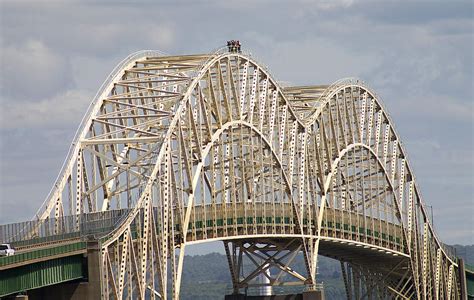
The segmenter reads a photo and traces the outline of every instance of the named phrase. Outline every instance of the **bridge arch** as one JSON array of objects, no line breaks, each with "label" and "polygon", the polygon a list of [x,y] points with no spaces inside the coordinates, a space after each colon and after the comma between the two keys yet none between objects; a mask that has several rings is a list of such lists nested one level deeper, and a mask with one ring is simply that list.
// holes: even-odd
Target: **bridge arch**
[{"label": "bridge arch", "polygon": [[[430,296],[439,293],[440,283],[431,282],[432,286],[437,286],[438,292],[429,292],[428,276],[420,276],[420,269],[428,270],[427,258],[421,259],[416,256],[429,256],[427,248],[435,248],[437,258],[440,263],[433,272],[439,273],[442,268],[446,270],[457,265],[453,257],[440,242],[430,223],[427,213],[407,157],[406,152],[388,114],[379,100],[377,95],[359,80],[350,78],[338,81],[325,89],[313,103],[317,103],[312,108],[306,109],[304,121],[318,141],[313,144],[317,146],[310,149],[327,165],[319,165],[321,181],[330,185],[330,180],[324,180],[326,174],[332,175],[336,171],[330,168],[330,162],[335,162],[333,153],[338,153],[350,143],[363,143],[377,158],[387,177],[387,183],[393,191],[396,205],[403,227],[406,252],[411,255],[410,267],[412,271],[414,283],[413,293],[419,297],[427,292]],[[418,231],[423,227],[421,235],[425,245],[431,244],[421,250],[414,239],[413,231]],[[291,91],[293,98],[298,99],[298,92],[308,97],[308,91],[303,88],[299,90],[295,88]]]},{"label": "bridge arch", "polygon": [[[362,269],[385,286],[386,293],[399,296],[436,298],[455,294],[456,278],[453,274],[456,262],[439,241],[429,220],[406,155],[392,122],[375,93],[359,80],[346,79],[329,86],[303,87],[281,87],[265,68],[248,55],[221,51],[213,54],[177,56],[165,56],[157,52],[137,53],[120,64],[99,91],[83,121],[56,183],[37,217],[46,223],[53,219],[56,234],[70,229],[62,216],[70,215],[75,218],[75,228],[79,230],[88,214],[114,209],[127,210],[126,215],[115,223],[115,228],[100,237],[102,287],[102,298],[147,297],[172,295],[178,297],[186,242],[219,239],[242,246],[242,239],[265,236],[269,247],[292,247],[291,251],[303,251],[309,277],[294,275],[306,284],[316,284],[317,255],[336,248],[331,242],[335,241],[358,245],[378,254],[380,260],[403,253],[403,258],[391,258],[390,269],[370,270],[362,261],[349,261],[340,256],[344,268]],[[365,213],[366,200],[373,196],[393,221]],[[336,197],[340,203],[354,197],[362,210],[353,209],[348,205],[326,206],[328,197]],[[243,284],[234,272],[234,288],[238,290]],[[386,222],[375,231],[375,222]],[[267,214],[267,201],[272,213]],[[35,228],[30,234],[39,234]],[[167,287],[170,278],[173,286]]]},{"label": "bridge arch", "polygon": [[[341,163],[343,159],[349,152],[359,148],[364,150],[368,152],[370,156],[374,159],[380,169],[376,171],[380,171],[386,180],[386,184],[391,191],[395,192],[393,185],[390,181],[389,175],[387,171],[382,163],[376,154],[373,149],[366,145],[361,143],[355,143],[351,144],[342,150],[334,161],[332,165],[331,171],[327,177],[324,183],[324,191],[321,202],[321,207],[324,208],[326,207],[326,199],[328,194],[331,190],[333,188],[332,185],[337,174],[337,173],[341,171],[340,163]],[[394,214],[399,220],[401,223],[401,212],[399,207],[397,201],[392,201],[397,210],[398,215]],[[320,214],[324,214],[324,209],[321,209]],[[395,194],[391,197],[396,198]]]},{"label": "bridge arch", "polygon": [[[148,202],[153,202],[153,192],[157,182],[165,182],[164,187],[158,187],[165,206],[169,207],[173,202],[169,185],[182,185],[175,190],[188,191],[182,197],[187,199],[187,204],[192,204],[194,197],[195,185],[200,175],[199,171],[202,166],[199,162],[206,158],[217,136],[221,135],[226,124],[246,124],[270,149],[274,158],[277,156],[278,165],[292,168],[297,160],[304,159],[304,155],[295,159],[295,153],[288,154],[285,149],[292,148],[294,153],[299,147],[296,138],[301,138],[304,126],[294,114],[283,93],[267,72],[248,57],[238,54],[225,54],[212,57],[198,66],[191,74],[196,74],[183,91],[172,118],[167,125],[167,130],[148,183],[136,205],[126,219],[103,244],[104,256],[108,255],[108,249],[123,240],[123,234],[131,231],[130,227],[143,210],[145,222],[149,222],[151,209],[146,207]],[[164,254],[174,251],[175,243],[166,236],[167,229],[162,229],[164,247],[172,249],[161,249]],[[293,190],[288,188],[294,176],[287,178],[286,171],[282,168],[280,173],[289,194]],[[183,228],[187,228],[193,206],[186,208]],[[142,277],[146,279],[147,267],[153,263],[142,263]],[[172,218],[163,224],[167,228],[174,222]],[[249,138],[241,132],[233,134],[242,138]],[[162,279],[162,292],[166,294],[166,285]],[[182,265],[182,259],[177,266],[179,275]],[[142,279],[141,295],[146,292]],[[179,193],[175,191],[175,199],[179,202]],[[228,175],[220,174],[227,180]],[[148,238],[149,233],[145,231],[144,235]],[[161,269],[167,269],[162,264]],[[183,250],[179,256],[183,257]],[[103,294],[110,294],[107,290]],[[168,214],[165,218],[171,218]],[[185,249],[183,244],[180,248]]]},{"label": "bridge arch", "polygon": [[[372,99],[371,108],[370,108],[380,112],[379,115],[381,122],[389,125],[390,126],[389,130],[392,135],[391,139],[398,141],[397,148],[398,146],[400,155],[405,160],[406,168],[406,175],[412,179],[414,185],[413,189],[413,193],[416,194],[417,201],[421,208],[421,212],[423,217],[428,224],[429,230],[439,245],[441,245],[432,225],[429,221],[428,214],[426,210],[424,202],[421,197],[421,193],[415,180],[415,176],[411,169],[406,151],[396,130],[394,124],[382,103],[379,99],[378,95],[366,85],[366,83],[356,78],[343,78],[330,85],[319,98],[320,105],[313,107],[311,111],[306,116],[303,121],[308,127],[311,124],[319,123],[322,112],[328,108],[340,92],[346,89],[362,89],[367,93],[368,99]],[[368,110],[369,106],[363,108]],[[359,123],[359,127],[364,125]],[[395,196],[399,199],[399,194]],[[371,124],[375,126],[377,124],[373,123]],[[362,138],[359,142],[363,142]],[[364,106],[369,104],[365,103]],[[378,130],[375,127],[374,130]],[[393,181],[391,184],[394,185]]]},{"label": "bridge arch", "polygon": [[[276,165],[284,179],[284,183],[285,187],[284,190],[288,197],[292,200],[291,193],[291,188],[288,180],[288,176],[283,169],[279,158],[272,147],[272,146],[262,134],[259,130],[249,123],[244,121],[239,120],[237,121],[232,121],[225,124],[219,129],[215,132],[210,141],[204,148],[202,152],[201,160],[198,164],[197,168],[194,174],[192,182],[192,189],[191,196],[188,198],[186,214],[186,220],[184,224],[184,231],[186,231],[189,217],[193,205],[194,195],[196,194],[196,190],[199,178],[201,175],[204,165],[205,160],[210,154],[211,150],[216,144],[224,133],[234,126],[242,127],[246,127],[249,129],[260,138],[262,139],[264,145],[271,153],[272,159],[275,160]],[[230,159],[230,156],[224,158],[225,160]],[[218,161],[213,161],[214,164]]]}]

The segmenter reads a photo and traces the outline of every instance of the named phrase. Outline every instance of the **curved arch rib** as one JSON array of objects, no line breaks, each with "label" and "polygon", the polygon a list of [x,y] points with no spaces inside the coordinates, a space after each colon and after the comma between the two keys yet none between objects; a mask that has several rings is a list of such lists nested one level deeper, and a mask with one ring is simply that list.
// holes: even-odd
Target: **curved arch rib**
[{"label": "curved arch rib", "polygon": [[[309,273],[308,282],[315,284],[319,241],[323,238],[345,239],[377,249],[410,257],[411,274],[402,275],[395,267],[382,280],[395,295],[440,296],[441,291],[452,292],[452,282],[442,282],[443,275],[432,278],[426,275],[432,268],[429,252],[437,252],[436,274],[458,267],[438,239],[430,222],[405,151],[390,119],[375,93],[359,80],[343,79],[329,86],[281,88],[268,72],[248,55],[222,52],[206,55],[164,56],[157,52],[140,52],[130,56],[114,70],[99,91],[82,122],[57,182],[36,216],[44,221],[54,214],[57,233],[65,226],[60,220],[67,210],[76,218],[76,226],[87,225],[80,218],[91,213],[125,208],[125,216],[116,220],[115,228],[101,239],[103,284],[102,298],[134,296],[143,299],[154,294],[168,295],[167,281],[171,276],[173,297],[178,298],[185,244],[202,240],[260,237],[264,234],[285,237],[292,235],[300,239]],[[364,217],[368,197],[380,215],[383,206],[388,229],[401,227],[403,242],[387,241],[364,229],[363,233],[341,233],[324,221],[329,196],[333,200],[334,215]],[[365,181],[377,181],[374,191],[370,185],[365,193]],[[388,204],[393,215],[388,225]],[[127,291],[125,282],[137,286]],[[267,214],[266,205],[272,208],[271,214]],[[175,250],[180,250],[177,263]],[[373,223],[377,216],[370,215]]]}]

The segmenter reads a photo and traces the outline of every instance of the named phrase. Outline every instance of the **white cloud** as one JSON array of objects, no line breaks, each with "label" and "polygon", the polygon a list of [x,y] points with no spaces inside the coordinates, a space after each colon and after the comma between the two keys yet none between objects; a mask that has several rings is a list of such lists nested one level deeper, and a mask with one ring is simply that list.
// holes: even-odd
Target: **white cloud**
[{"label": "white cloud", "polygon": [[[414,118],[416,117],[418,121],[423,120],[436,120],[440,122],[454,122],[452,121],[469,123],[473,122],[474,114],[474,103],[470,102],[462,101],[458,98],[442,95],[438,95],[428,91],[424,94],[410,95],[403,93],[398,97],[390,100],[393,107],[392,113],[401,114]],[[470,128],[462,128],[465,130]]]},{"label": "white cloud", "polygon": [[49,96],[65,90],[73,85],[69,62],[62,56],[56,53],[41,41],[36,39],[30,39],[18,45],[8,45],[1,50],[0,54],[2,65],[1,88],[2,96],[9,96],[14,97],[16,101],[21,101],[41,98],[45,96]]},{"label": "white cloud", "polygon": [[331,10],[336,9],[347,8],[353,5],[356,2],[353,0],[301,0],[299,1],[302,5],[306,5],[308,4],[313,6],[313,8],[323,10]]},{"label": "white cloud", "polygon": [[247,32],[245,36],[249,44],[254,45],[258,58],[262,64],[267,65],[273,74],[278,80],[283,81],[287,80],[297,85],[310,84],[329,84],[341,78],[353,76],[358,76],[370,70],[371,62],[371,57],[365,53],[356,53],[348,52],[345,48],[326,37],[303,37],[296,40],[280,40],[269,35],[263,35],[257,32]]},{"label": "white cloud", "polygon": [[22,103],[17,102],[13,99],[5,102],[2,111],[0,121],[2,129],[27,128],[42,128],[56,126],[62,127],[65,124],[78,124],[84,114],[89,104],[92,100],[92,96],[89,92],[80,90],[68,90],[51,98],[47,98],[39,101]]},{"label": "white cloud", "polygon": [[[405,143],[428,203],[435,205],[435,212],[454,205],[445,201],[446,197],[461,202],[472,199],[474,118],[473,113],[473,34],[472,1],[436,1],[428,3],[424,1],[352,1],[348,0],[324,1],[301,0],[297,1],[242,1],[237,4],[231,1],[141,1],[135,3],[100,1],[2,1],[0,12],[1,97],[2,107],[0,114],[2,161],[15,163],[0,163],[1,199],[18,199],[16,187],[26,186],[40,178],[54,178],[74,132],[94,93],[114,66],[129,53],[142,49],[156,49],[179,54],[203,53],[224,44],[227,39],[240,39],[245,50],[250,49],[262,63],[270,67],[277,79],[295,84],[325,84],[340,78],[355,75],[368,82],[383,98]],[[470,200],[463,211],[454,211],[435,221],[447,235],[455,229],[449,225],[450,219],[470,217],[473,205]],[[21,193],[22,204],[45,193],[49,187],[47,183],[43,193],[38,189]],[[464,234],[452,239],[462,244],[470,239]],[[2,207],[7,213],[15,216],[16,207]],[[59,166],[52,169],[53,159]],[[30,169],[26,177],[25,168]]]}]

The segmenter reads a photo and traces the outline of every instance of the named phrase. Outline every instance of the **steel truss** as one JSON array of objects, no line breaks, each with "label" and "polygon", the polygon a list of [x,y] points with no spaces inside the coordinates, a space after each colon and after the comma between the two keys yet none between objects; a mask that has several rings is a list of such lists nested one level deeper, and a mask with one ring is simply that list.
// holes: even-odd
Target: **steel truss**
[{"label": "steel truss", "polygon": [[[299,273],[291,267],[294,262],[296,257],[302,250],[303,245],[300,238],[293,238],[291,239],[273,239],[241,240],[225,241],[224,244],[233,283],[234,293],[239,293],[241,289],[246,289],[254,287],[275,286],[304,285],[312,281],[307,275],[303,275]],[[250,266],[244,266],[245,260],[251,261]],[[262,282],[261,278],[267,279]]]},{"label": "steel truss", "polygon": [[[400,139],[378,96],[358,79],[343,79],[328,86],[280,87],[264,67],[247,54],[221,52],[200,55],[166,56],[150,51],[131,55],[118,66],[103,85],[84,118],[59,177],[46,201],[36,215],[39,220],[60,220],[63,215],[75,215],[77,227],[83,214],[125,208],[130,210],[110,235],[100,238],[101,256],[102,298],[135,299],[179,298],[185,250],[188,244],[224,240],[235,291],[255,284],[254,278],[269,268],[279,269],[268,278],[271,285],[287,284],[290,277],[310,287],[316,284],[317,257],[319,253],[341,260],[349,299],[386,297],[429,299],[461,299],[456,261],[436,236]],[[294,272],[284,258],[292,258],[298,252],[304,253],[307,275]],[[254,262],[254,270],[244,276],[239,273],[239,257],[244,255]],[[61,224],[57,221],[56,232],[61,233]]]}]

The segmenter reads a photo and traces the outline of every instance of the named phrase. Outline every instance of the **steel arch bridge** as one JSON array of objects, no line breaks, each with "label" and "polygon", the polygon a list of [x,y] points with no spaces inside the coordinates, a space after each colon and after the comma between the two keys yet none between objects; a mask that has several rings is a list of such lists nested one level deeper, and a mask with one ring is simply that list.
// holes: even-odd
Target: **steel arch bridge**
[{"label": "steel arch bridge", "polygon": [[[102,299],[132,299],[179,298],[185,250],[188,245],[223,240],[235,293],[252,286],[304,284],[309,289],[316,289],[318,253],[340,260],[348,299],[463,299],[458,261],[443,245],[436,235],[401,141],[380,99],[366,84],[356,79],[342,79],[330,85],[287,87],[279,85],[266,68],[249,55],[221,50],[211,54],[171,56],[154,51],[143,51],[131,55],[116,67],[98,92],[81,124],[56,183],[36,216],[38,220],[52,222],[56,234],[65,231],[64,216],[72,216],[77,231],[86,215],[113,210],[126,211],[125,215],[113,229],[99,240]],[[304,275],[294,271],[291,266],[296,253],[303,253],[306,266]],[[253,269],[242,272],[243,256],[253,261]],[[265,284],[254,279],[263,275],[268,279]]]}]

